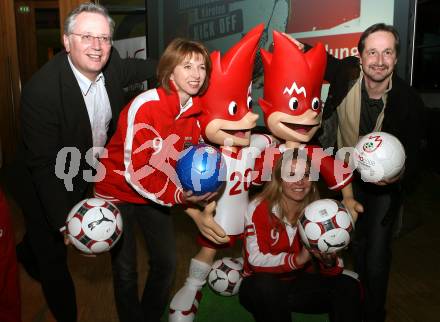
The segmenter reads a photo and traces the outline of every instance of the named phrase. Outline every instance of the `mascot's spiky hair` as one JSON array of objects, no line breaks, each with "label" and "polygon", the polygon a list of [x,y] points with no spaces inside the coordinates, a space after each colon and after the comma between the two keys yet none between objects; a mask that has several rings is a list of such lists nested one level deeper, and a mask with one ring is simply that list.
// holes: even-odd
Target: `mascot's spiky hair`
[{"label": "mascot's spiky hair", "polygon": [[319,113],[321,112],[321,102],[320,97],[324,74],[326,66],[326,51],[322,44],[318,43],[315,47],[305,53],[299,50],[297,46],[286,36],[274,30],[274,45],[273,54],[261,48],[264,67],[264,97],[259,99],[260,105],[264,113],[265,124],[270,114],[277,111],[292,115],[302,115],[307,109],[311,109]]},{"label": "mascot's spiky hair", "polygon": [[247,33],[243,38],[225,53],[222,57],[219,51],[215,51],[211,53],[212,67],[212,72],[208,89],[201,98],[202,102],[202,114],[199,119],[202,129],[205,129],[208,123],[215,119],[221,119],[235,121],[240,120],[249,110],[251,106],[251,99],[250,92],[254,60],[260,37],[264,29],[264,25],[260,24]]}]

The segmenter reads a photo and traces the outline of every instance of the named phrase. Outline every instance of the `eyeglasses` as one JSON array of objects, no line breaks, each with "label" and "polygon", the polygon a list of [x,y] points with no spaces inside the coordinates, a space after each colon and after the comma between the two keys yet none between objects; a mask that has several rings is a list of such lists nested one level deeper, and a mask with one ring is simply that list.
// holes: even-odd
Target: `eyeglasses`
[{"label": "eyeglasses", "polygon": [[80,37],[81,38],[81,42],[88,45],[93,43],[94,39],[97,39],[100,44],[110,45],[112,41],[112,38],[109,36],[95,36],[88,34],[84,34],[70,33],[70,35],[75,35]]}]

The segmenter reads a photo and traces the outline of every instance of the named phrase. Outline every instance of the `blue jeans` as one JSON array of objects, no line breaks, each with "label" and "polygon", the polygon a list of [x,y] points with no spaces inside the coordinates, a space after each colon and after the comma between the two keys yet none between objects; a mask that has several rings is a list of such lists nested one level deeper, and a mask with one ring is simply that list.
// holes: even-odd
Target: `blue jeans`
[{"label": "blue jeans", "polygon": [[399,184],[394,184],[382,187],[368,183],[360,182],[360,180],[353,184],[354,194],[355,198],[364,205],[364,213],[360,214],[356,223],[355,235],[352,244],[355,270],[359,275],[364,291],[365,296],[364,303],[364,322],[385,322],[385,307],[391,262],[391,245],[394,223],[400,209],[401,203],[401,190]]},{"label": "blue jeans", "polygon": [[[159,322],[162,315],[168,303],[170,290],[174,279],[176,267],[176,250],[173,223],[169,208],[153,205],[121,204],[117,206],[122,213],[123,223],[123,233],[118,243],[111,251],[115,299],[119,318],[121,322]],[[141,299],[139,299],[138,290],[137,260],[135,230],[135,223],[138,224],[145,240],[149,259],[149,270],[148,275]]]}]

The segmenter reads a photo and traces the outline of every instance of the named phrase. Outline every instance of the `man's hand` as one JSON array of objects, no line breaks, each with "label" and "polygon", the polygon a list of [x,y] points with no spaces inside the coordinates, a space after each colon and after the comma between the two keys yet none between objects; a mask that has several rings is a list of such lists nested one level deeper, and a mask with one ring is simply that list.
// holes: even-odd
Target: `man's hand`
[{"label": "man's hand", "polygon": [[[64,244],[67,246],[72,244],[69,238],[67,233],[67,229],[65,229],[60,232],[63,234],[64,242]],[[79,254],[85,257],[95,257],[98,255],[92,254],[86,254],[78,250]]]},{"label": "man's hand", "polygon": [[386,185],[394,183],[401,179],[404,173],[405,169],[405,167],[402,168],[402,169],[395,177],[388,179],[381,180],[373,184],[375,184],[379,186],[386,186]]},{"label": "man's hand", "polygon": [[303,44],[296,39],[292,37],[288,34],[286,33],[282,33],[285,37],[297,46],[300,51],[304,52],[304,46],[305,48],[304,44]]},{"label": "man's hand", "polygon": [[64,232],[63,235],[64,239],[64,243],[67,247],[70,243],[71,245],[70,239],[68,237],[67,233]]},{"label": "man's hand", "polygon": [[216,223],[213,217],[214,212],[216,207],[216,202],[212,201],[202,210],[195,208],[187,208],[185,211],[195,222],[198,228],[202,235],[211,241],[217,244],[221,244],[229,242],[229,238],[226,234],[224,230]]}]

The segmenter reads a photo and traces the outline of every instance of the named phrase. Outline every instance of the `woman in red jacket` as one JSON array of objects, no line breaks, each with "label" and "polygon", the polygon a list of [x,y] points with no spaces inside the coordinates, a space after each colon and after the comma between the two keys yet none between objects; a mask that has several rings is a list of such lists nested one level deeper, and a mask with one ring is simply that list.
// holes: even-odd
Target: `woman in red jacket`
[{"label": "woman in red jacket", "polygon": [[[135,98],[124,108],[119,117],[117,130],[106,147],[107,155],[103,155],[100,160],[105,171],[101,172],[102,180],[95,184],[95,196],[116,203],[121,212],[124,222],[124,232],[119,243],[111,250],[116,307],[121,322],[159,321],[166,307],[176,268],[176,249],[172,218],[169,212],[169,206],[190,202],[198,202],[210,198],[209,194],[202,196],[195,196],[183,191],[176,178],[175,165],[180,152],[189,146],[199,143],[201,139],[199,126],[196,117],[202,112],[198,96],[207,89],[211,68],[211,63],[208,51],[201,43],[178,38],[168,45],[160,59],[157,72],[160,87],[146,91]],[[148,277],[140,300],[138,296],[138,284],[136,254],[135,224],[138,224],[144,237],[149,258],[149,268]]]},{"label": "woman in red jacket", "polygon": [[361,297],[359,284],[357,280],[343,273],[343,261],[336,255],[311,254],[301,243],[297,227],[298,216],[309,203],[320,198],[315,183],[309,180],[310,163],[298,155],[298,150],[289,150],[278,162],[272,174],[272,180],[267,183],[262,191],[249,205],[246,219],[244,251],[245,251],[244,268],[245,277],[240,288],[240,303],[252,313],[257,322],[269,321],[280,322],[291,322],[291,312],[314,313],[329,313],[330,321],[345,322],[354,322],[361,321],[360,314]]}]

